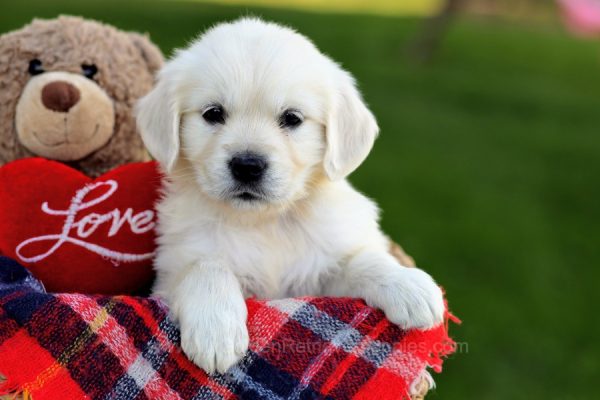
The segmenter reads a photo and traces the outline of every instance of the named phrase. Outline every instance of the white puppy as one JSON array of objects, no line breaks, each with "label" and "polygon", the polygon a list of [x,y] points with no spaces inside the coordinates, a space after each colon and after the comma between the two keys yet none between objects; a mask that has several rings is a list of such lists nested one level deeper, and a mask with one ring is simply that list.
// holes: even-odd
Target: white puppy
[{"label": "white puppy", "polygon": [[248,348],[245,297],[273,298],[304,295],[361,297],[370,305],[382,309],[391,321],[403,327],[429,328],[443,321],[444,306],[441,291],[429,275],[419,269],[402,267],[388,252],[389,244],[378,225],[378,209],[374,203],[351,187],[345,178],[364,161],[379,130],[374,117],[363,102],[351,75],[319,51],[308,39],[290,29],[256,19],[243,19],[211,28],[187,49],[178,51],[160,72],[156,87],[138,105],[138,124],[149,151],[161,164],[168,177],[163,200],[159,203],[159,248],[155,264],[158,275],[154,292],[166,300],[180,325],[182,350],[198,365],[208,372],[224,371],[240,359]]}]

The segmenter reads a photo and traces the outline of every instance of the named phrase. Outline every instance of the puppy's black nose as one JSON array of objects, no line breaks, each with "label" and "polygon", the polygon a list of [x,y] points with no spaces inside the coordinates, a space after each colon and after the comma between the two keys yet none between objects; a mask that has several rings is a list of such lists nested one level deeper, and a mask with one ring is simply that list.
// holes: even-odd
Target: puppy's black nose
[{"label": "puppy's black nose", "polygon": [[253,153],[245,153],[234,156],[229,163],[229,167],[234,178],[241,183],[251,183],[259,181],[263,176],[268,165],[266,161],[263,157]]}]

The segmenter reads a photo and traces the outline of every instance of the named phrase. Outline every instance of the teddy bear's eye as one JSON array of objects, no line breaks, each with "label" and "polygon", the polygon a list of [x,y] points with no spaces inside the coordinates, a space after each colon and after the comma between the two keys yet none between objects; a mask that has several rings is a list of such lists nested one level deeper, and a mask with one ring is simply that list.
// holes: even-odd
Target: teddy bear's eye
[{"label": "teddy bear's eye", "polygon": [[38,59],[34,59],[29,62],[28,70],[29,74],[33,76],[41,74],[45,72],[42,66],[42,62]]},{"label": "teddy bear's eye", "polygon": [[93,79],[96,74],[98,71],[96,65],[92,64],[82,64],[81,66],[83,74],[86,78]]}]

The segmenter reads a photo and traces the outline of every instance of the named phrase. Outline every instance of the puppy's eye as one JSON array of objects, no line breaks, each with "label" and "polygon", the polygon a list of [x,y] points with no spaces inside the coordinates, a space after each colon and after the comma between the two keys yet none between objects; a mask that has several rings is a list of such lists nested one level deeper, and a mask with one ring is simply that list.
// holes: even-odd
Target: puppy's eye
[{"label": "puppy's eye", "polygon": [[45,72],[42,66],[42,62],[38,59],[34,59],[29,62],[28,70],[29,74],[33,76],[41,74]]},{"label": "puppy's eye", "polygon": [[303,121],[303,115],[299,111],[295,110],[287,110],[280,116],[279,123],[280,127],[285,128],[294,128],[300,125]]},{"label": "puppy's eye", "polygon": [[82,71],[84,76],[89,79],[93,79],[97,72],[98,72],[98,68],[93,64],[83,64],[81,65]]},{"label": "puppy's eye", "polygon": [[225,113],[222,107],[218,105],[213,105],[208,108],[203,112],[202,116],[208,123],[213,124],[223,124],[225,121]]}]

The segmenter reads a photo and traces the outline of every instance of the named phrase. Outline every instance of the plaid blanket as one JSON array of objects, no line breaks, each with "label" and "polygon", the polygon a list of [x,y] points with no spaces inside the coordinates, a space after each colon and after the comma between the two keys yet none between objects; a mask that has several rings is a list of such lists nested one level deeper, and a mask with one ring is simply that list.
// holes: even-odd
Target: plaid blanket
[{"label": "plaid blanket", "polygon": [[270,301],[248,300],[250,348],[243,360],[224,374],[207,375],[188,360],[179,348],[178,328],[169,318],[165,305],[159,299],[124,296],[93,296],[77,294],[46,294],[41,285],[23,268],[9,259],[0,257],[0,371],[7,379],[1,388],[0,393],[19,392],[34,399],[282,399],[402,399],[408,397],[410,385],[423,375],[428,366],[439,372],[442,365],[441,357],[450,354],[455,347],[444,326],[428,331],[403,331],[386,320],[382,312],[369,307],[361,300],[345,298],[299,298]]}]

